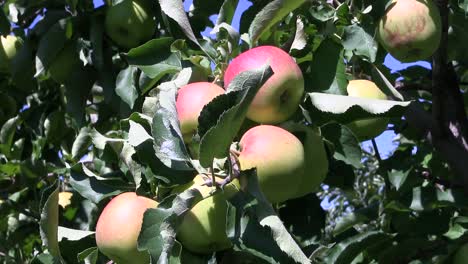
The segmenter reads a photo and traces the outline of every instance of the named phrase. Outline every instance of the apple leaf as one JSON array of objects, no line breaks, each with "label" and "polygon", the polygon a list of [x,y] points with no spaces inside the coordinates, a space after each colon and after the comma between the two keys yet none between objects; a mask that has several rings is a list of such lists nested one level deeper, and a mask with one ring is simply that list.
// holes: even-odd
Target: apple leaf
[{"label": "apple leaf", "polygon": [[108,178],[103,175],[102,177],[96,175],[82,164],[78,163],[70,169],[70,184],[74,190],[75,190],[82,196],[96,204],[97,204],[102,200],[109,197],[119,194],[125,189],[130,190],[131,186],[130,186],[124,182],[119,178]]},{"label": "apple leaf", "polygon": [[346,94],[347,79],[345,75],[346,69],[343,56],[343,47],[332,40],[327,38],[328,39],[323,40],[318,48],[313,55],[313,59],[310,66],[310,74],[305,75],[306,84],[305,88],[307,92],[320,91],[333,94]]},{"label": "apple leaf", "polygon": [[257,41],[265,32],[269,32],[269,29],[285,17],[285,16],[299,7],[306,1],[304,0],[274,0],[269,3],[256,15],[249,28],[250,42],[253,46]]},{"label": "apple leaf", "polygon": [[174,83],[168,83],[162,87],[158,95],[158,99],[157,103],[156,112],[153,118],[152,127],[152,133],[154,140],[154,147],[155,153],[159,160],[165,165],[170,168],[178,170],[192,170],[190,157],[182,138],[175,102],[178,85]]},{"label": "apple leaf", "polygon": [[345,126],[341,125],[337,123],[330,123],[320,128],[325,138],[326,138],[334,144],[334,150],[333,157],[338,160],[340,160],[356,168],[361,168],[362,166],[361,160],[362,156],[361,148],[359,142],[351,131]]},{"label": "apple leaf", "polygon": [[2,126],[0,130],[0,153],[8,157],[10,155],[15,134],[17,125],[22,121],[19,117],[14,117],[9,119],[2,124]]},{"label": "apple leaf", "polygon": [[377,53],[378,45],[374,38],[366,32],[363,28],[356,24],[352,24],[354,25],[346,26],[344,29],[343,42],[342,40],[343,47],[347,50],[353,51],[355,55],[361,56],[366,59],[370,62],[374,62],[376,58]]},{"label": "apple leaf", "polygon": [[219,11],[218,17],[216,22],[216,26],[225,23],[230,25],[232,22],[239,0],[224,0],[224,2],[221,7]]},{"label": "apple leaf", "polygon": [[338,218],[332,232],[335,237],[357,224],[362,223],[366,223],[378,217],[379,203],[375,202],[367,207],[361,208],[354,211]]},{"label": "apple leaf", "polygon": [[179,54],[171,52],[171,45],[174,41],[173,38],[167,37],[151,40],[140,46],[132,49],[127,53],[126,57],[129,64],[137,67],[156,82],[165,75],[171,73],[175,73],[182,70],[181,59]]},{"label": "apple leaf", "polygon": [[373,79],[378,86],[378,87],[382,87],[384,93],[390,95],[391,95],[401,101],[404,101],[404,98],[386,77],[382,72],[376,65],[372,63],[372,74],[374,78]]},{"label": "apple leaf", "polygon": [[40,222],[40,231],[41,239],[43,244],[48,250],[51,255],[55,258],[60,259],[61,257],[58,241],[58,227],[59,215],[58,200],[59,186],[57,181],[52,185],[48,186],[42,193],[41,198],[41,207]]},{"label": "apple leaf", "polygon": [[412,102],[410,101],[400,102],[396,101],[362,98],[340,95],[327,94],[323,93],[309,93],[306,107],[310,112],[310,116],[314,118],[314,121],[322,123],[326,123],[332,120],[339,122],[348,123],[360,119],[375,117],[392,117],[401,116],[406,109]]},{"label": "apple leaf", "polygon": [[288,232],[280,218],[276,214],[272,206],[266,199],[259,187],[255,169],[241,172],[240,181],[244,192],[237,192],[234,196],[229,199],[229,203],[232,205],[228,211],[227,226],[227,234],[234,246],[234,250],[240,250],[249,252],[258,257],[270,263],[311,263],[304,254],[301,249]]},{"label": "apple leaf", "polygon": [[139,93],[135,84],[135,80],[137,72],[137,67],[130,66],[120,71],[117,76],[115,90],[116,94],[132,109],[136,100],[139,95]]},{"label": "apple leaf", "polygon": [[204,198],[202,193],[197,188],[191,188],[181,193],[175,197],[173,201],[161,204],[156,209],[149,209],[145,212],[141,229],[138,239],[138,250],[147,250],[150,252],[152,259],[158,263],[171,263],[171,259],[180,257],[181,245],[176,239],[175,240],[178,226],[181,222],[180,220],[196,203]]},{"label": "apple leaf", "polygon": [[96,264],[98,259],[99,251],[97,247],[93,247],[86,249],[78,254],[77,257],[78,261],[81,263],[83,262],[87,264]]},{"label": "apple leaf", "polygon": [[227,93],[216,97],[202,109],[199,119],[198,133],[201,139],[200,146],[199,157],[201,165],[206,168],[210,167],[215,157],[216,158],[226,157],[228,153],[230,145],[237,134],[244,120],[249,106],[257,92],[273,73],[268,64],[257,69],[243,72],[236,76],[227,89]]},{"label": "apple leaf", "polygon": [[355,258],[362,252],[363,252],[368,248],[384,242],[391,239],[392,235],[387,234],[380,231],[369,231],[350,237],[339,243],[334,246],[329,252],[327,256],[324,260],[325,263],[336,264],[347,264],[352,263]]}]

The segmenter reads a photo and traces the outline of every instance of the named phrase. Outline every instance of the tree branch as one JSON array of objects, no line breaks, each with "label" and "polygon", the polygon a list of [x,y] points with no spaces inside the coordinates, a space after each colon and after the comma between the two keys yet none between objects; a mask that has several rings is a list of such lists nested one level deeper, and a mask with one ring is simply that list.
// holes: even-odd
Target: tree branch
[{"label": "tree branch", "polygon": [[463,104],[462,95],[459,89],[456,73],[451,62],[447,62],[448,19],[448,0],[437,0],[436,3],[439,9],[442,21],[442,34],[439,46],[433,56],[432,73],[432,116],[430,132],[428,135],[437,151],[441,152],[463,182],[466,191],[468,191],[468,122]]}]

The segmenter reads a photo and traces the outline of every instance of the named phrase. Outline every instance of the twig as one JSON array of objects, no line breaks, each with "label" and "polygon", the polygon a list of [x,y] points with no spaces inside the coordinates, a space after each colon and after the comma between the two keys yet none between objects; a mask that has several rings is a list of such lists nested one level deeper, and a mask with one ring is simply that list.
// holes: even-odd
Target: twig
[{"label": "twig", "polygon": [[375,153],[375,155],[380,165],[381,161],[382,163],[381,155],[380,155],[378,147],[374,138],[371,140]]}]

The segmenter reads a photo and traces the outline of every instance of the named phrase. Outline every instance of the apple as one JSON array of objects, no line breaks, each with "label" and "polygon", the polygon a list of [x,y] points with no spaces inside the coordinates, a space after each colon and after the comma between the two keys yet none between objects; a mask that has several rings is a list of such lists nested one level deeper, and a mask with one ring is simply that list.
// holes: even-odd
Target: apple
[{"label": "apple", "polygon": [[5,71],[9,71],[11,61],[15,56],[21,47],[22,45],[22,41],[18,37],[11,35],[7,35],[6,37],[2,36],[0,36],[0,72]]},{"label": "apple", "polygon": [[182,134],[185,143],[190,143],[194,134],[196,133],[198,125],[198,118],[204,106],[216,97],[222,94],[225,92],[223,88],[215,84],[207,82],[197,82],[195,83],[187,84],[178,90],[176,101],[176,108]]},{"label": "apple", "polygon": [[468,243],[462,245],[456,252],[453,258],[453,264],[464,264],[468,263]]},{"label": "apple", "polygon": [[230,248],[232,245],[226,234],[226,225],[227,203],[226,199],[235,194],[239,189],[239,183],[237,179],[226,185],[223,190],[216,193],[210,196],[207,196],[214,188],[204,185],[205,181],[204,177],[210,177],[206,180],[211,180],[211,176],[197,175],[191,182],[175,189],[174,192],[179,193],[191,188],[197,187],[204,197],[208,197],[198,202],[184,215],[181,223],[178,229],[177,238],[185,248],[194,253],[205,254]]},{"label": "apple", "polygon": [[378,21],[377,37],[382,46],[394,57],[403,62],[412,62],[426,59],[432,55],[438,47],[441,37],[441,18],[438,9],[435,5],[432,0],[395,0],[387,9],[383,17]]},{"label": "apple", "polygon": [[59,192],[59,196],[58,203],[62,208],[66,208],[67,206],[71,204],[72,196],[73,198],[73,193],[66,191],[62,191],[64,192]]},{"label": "apple", "polygon": [[[389,122],[389,118],[383,118],[375,117],[377,118],[372,118],[357,120],[350,123],[346,124],[349,129],[353,132],[360,141],[365,141],[376,137],[386,130]],[[372,99],[387,100],[387,96],[380,90],[374,82],[367,80],[351,80],[348,84],[347,89],[348,95],[354,97],[367,98]]]},{"label": "apple", "polygon": [[304,81],[302,73],[299,67],[295,61],[290,55],[279,48],[272,46],[260,46],[242,53],[232,60],[228,66],[224,75],[224,84],[227,88],[235,76],[244,71],[251,70],[262,66],[268,62],[274,73],[260,89],[254,98],[249,108],[246,116],[254,122],[268,124],[276,124],[285,121],[295,113],[301,101],[304,91]]},{"label": "apple", "polygon": [[50,64],[48,68],[51,78],[60,83],[64,83],[69,79],[75,68],[79,66],[82,62],[80,61],[78,53],[76,49],[76,45],[73,41],[65,44],[63,48],[57,54],[53,60]]},{"label": "apple", "polygon": [[155,19],[155,15],[151,5],[151,2],[146,0],[125,0],[115,5],[109,7],[106,13],[105,24],[105,29],[107,34],[117,45],[127,49],[133,48],[150,39],[154,33],[156,28]]},{"label": "apple", "polygon": [[281,202],[296,197],[305,172],[305,166],[306,162],[305,155],[305,151],[302,142],[293,134],[282,128],[270,125],[261,125],[252,128],[243,135],[239,143],[240,151],[238,158],[241,170],[256,168],[259,185],[266,198],[273,203]]},{"label": "apple", "polygon": [[151,199],[138,195],[133,192],[126,192],[114,197],[106,206],[99,217],[96,227],[96,244],[101,252],[115,262],[121,264],[125,263],[146,264],[150,262],[150,257],[148,253],[137,250],[137,241],[141,228],[144,212],[149,208],[153,208],[157,207],[158,203]]}]

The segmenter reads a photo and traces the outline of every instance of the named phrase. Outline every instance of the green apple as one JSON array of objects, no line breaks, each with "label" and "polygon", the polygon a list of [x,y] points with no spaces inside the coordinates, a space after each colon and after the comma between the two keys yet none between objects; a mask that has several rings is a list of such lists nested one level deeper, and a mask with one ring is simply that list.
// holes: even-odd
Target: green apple
[{"label": "green apple", "polygon": [[441,35],[441,19],[438,9],[431,0],[394,0],[392,4],[387,9],[385,14],[379,21],[377,31],[377,37],[382,46],[394,57],[403,62],[412,62],[426,59],[430,57],[439,46]]},{"label": "green apple", "polygon": [[80,61],[78,53],[76,48],[76,44],[74,42],[70,42],[65,44],[61,51],[58,52],[58,53],[50,64],[48,68],[51,78],[60,83],[64,83],[69,80],[70,76],[74,71],[75,68],[79,66],[82,62]]},{"label": "green apple", "polygon": [[[226,185],[222,191],[219,191],[213,195],[208,195],[214,188],[204,185],[205,180],[203,175],[197,175],[192,182],[177,188],[173,191],[179,193],[188,189],[196,187],[202,194],[202,196],[207,198],[197,202],[193,208],[185,214],[179,227],[177,234],[177,238],[185,248],[192,252],[196,253],[205,254],[227,249],[233,246],[232,245],[226,234],[226,225],[227,203],[226,199],[235,194],[239,189],[239,183],[237,179]],[[207,180],[211,180],[210,176]]]},{"label": "green apple", "polygon": [[138,195],[133,192],[126,192],[114,197],[106,206],[99,217],[96,227],[96,244],[101,252],[115,262],[119,264],[129,263],[142,264],[146,264],[150,262],[150,257],[148,253],[137,250],[137,241],[141,228],[144,212],[149,208],[153,208],[157,207],[158,203],[151,199]]},{"label": "green apple", "polygon": [[176,107],[181,130],[183,137],[185,143],[190,143],[193,135],[197,132],[198,124],[198,118],[204,106],[216,97],[225,93],[224,89],[215,84],[207,82],[197,82],[195,83],[187,84],[178,90],[176,101]]},{"label": "green apple", "polygon": [[151,2],[147,0],[123,0],[123,1],[114,6],[110,6],[107,11],[105,21],[105,29],[107,34],[117,45],[127,49],[133,48],[149,40],[150,40],[156,29],[155,18],[154,19],[155,14],[151,6]]},{"label": "green apple", "polygon": [[[387,127],[389,122],[389,118],[380,118],[372,118],[357,120],[347,124],[348,128],[353,132],[360,141],[365,141],[376,137],[385,131]],[[367,80],[351,80],[348,85],[347,88],[348,95],[354,97],[367,98],[372,99],[387,100],[387,96],[380,90],[374,82]]]},{"label": "green apple", "polygon": [[22,45],[22,41],[18,37],[10,35],[5,36],[7,37],[1,36],[0,37],[0,72],[4,72],[9,71],[11,62],[21,47]]},{"label": "green apple", "polygon": [[273,46],[260,46],[249,50],[241,54],[231,61],[226,70],[224,77],[224,84],[227,88],[232,80],[241,72],[257,68],[269,62],[274,73],[268,80],[259,90],[248,109],[247,118],[259,123],[270,124],[276,124],[285,121],[293,115],[299,107],[304,91],[304,80],[301,70],[295,61],[289,54],[278,48]]},{"label": "green apple", "polygon": [[305,152],[302,142],[293,134],[282,128],[270,125],[262,125],[251,128],[243,135],[239,143],[240,151],[238,158],[241,170],[256,168],[259,185],[262,191],[268,200],[273,203],[282,202],[297,196],[303,177],[306,163]]},{"label": "green apple", "polygon": [[453,264],[464,264],[468,263],[468,243],[467,243],[463,245],[458,249],[453,258]]}]

